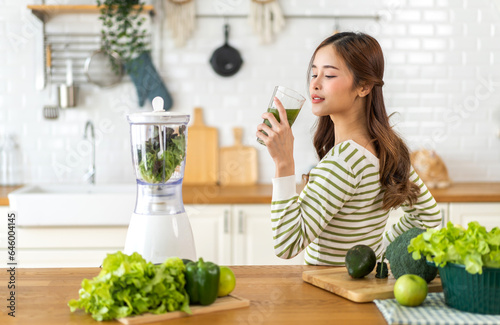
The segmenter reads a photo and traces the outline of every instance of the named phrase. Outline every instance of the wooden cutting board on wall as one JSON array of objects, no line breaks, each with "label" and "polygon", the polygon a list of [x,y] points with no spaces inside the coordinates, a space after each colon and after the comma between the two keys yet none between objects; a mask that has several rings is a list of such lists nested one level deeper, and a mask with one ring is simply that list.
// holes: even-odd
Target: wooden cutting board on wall
[{"label": "wooden cutting board on wall", "polygon": [[242,128],[238,127],[233,129],[235,144],[232,146],[220,148],[220,184],[225,186],[232,185],[253,185],[257,183],[258,177],[258,169],[257,152],[256,148],[249,146],[244,146],[242,143]]},{"label": "wooden cutting board on wall", "polygon": [[196,107],[194,111],[192,124],[188,128],[188,135],[186,163],[184,178],[183,183],[189,185],[215,185],[218,183],[219,159],[218,132],[215,127],[206,126],[203,119],[203,112],[202,108]]},{"label": "wooden cutting board on wall", "polygon": [[[370,302],[376,299],[390,299],[394,298],[393,290],[396,279],[392,277],[381,279],[375,278],[375,271],[363,278],[358,279],[354,279],[349,276],[345,267],[334,267],[321,270],[304,271],[302,277],[304,281],[323,289],[355,302],[361,303],[366,302]],[[442,292],[442,287],[440,278],[436,278],[428,284],[428,292]]]}]

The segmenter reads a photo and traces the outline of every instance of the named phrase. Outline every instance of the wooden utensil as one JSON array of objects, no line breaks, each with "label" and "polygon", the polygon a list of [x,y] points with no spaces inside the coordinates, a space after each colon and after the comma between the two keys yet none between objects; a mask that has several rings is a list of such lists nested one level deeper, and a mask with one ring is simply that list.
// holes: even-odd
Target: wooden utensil
[{"label": "wooden utensil", "polygon": [[257,150],[253,147],[242,145],[242,128],[237,127],[233,129],[235,145],[221,148],[220,153],[220,185],[253,185],[257,183],[258,177]]},{"label": "wooden utensil", "polygon": [[216,128],[206,126],[203,120],[203,109],[198,107],[194,109],[193,123],[188,128],[188,139],[187,148],[186,165],[183,183],[189,185],[216,185],[219,179],[218,174],[219,153],[218,138],[218,133]]},{"label": "wooden utensil", "polygon": [[[52,99],[52,86],[51,82],[52,78],[52,53],[51,44],[47,44],[45,49],[46,69],[47,82],[46,86],[48,89],[48,96],[51,101]],[[44,118],[49,119],[57,119],[59,116],[59,107],[56,105],[45,105],[43,108],[43,114]]]},{"label": "wooden utensil", "polygon": [[[375,271],[363,278],[354,279],[349,276],[345,267],[333,267],[331,268],[322,270],[304,271],[302,275],[303,280],[318,287],[341,296],[354,302],[370,302],[376,299],[390,299],[394,298],[393,290],[396,279],[392,277],[381,279],[375,278]],[[440,278],[435,278],[428,286],[428,292],[442,292],[442,287]]]},{"label": "wooden utensil", "polygon": [[[192,316],[225,310],[247,307],[250,305],[250,301],[247,299],[232,295],[219,298],[212,304],[207,306],[189,306],[192,312]],[[181,311],[176,311],[158,315],[152,314],[146,314],[118,319],[119,322],[129,325],[137,324],[141,324],[166,320],[190,316],[189,314]]]}]

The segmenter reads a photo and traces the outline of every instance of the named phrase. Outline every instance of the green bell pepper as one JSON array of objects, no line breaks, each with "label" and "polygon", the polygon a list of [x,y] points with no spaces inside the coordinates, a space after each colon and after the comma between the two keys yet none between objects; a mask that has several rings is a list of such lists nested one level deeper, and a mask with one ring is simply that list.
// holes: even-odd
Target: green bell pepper
[{"label": "green bell pepper", "polygon": [[201,257],[197,262],[190,262],[186,264],[186,289],[191,303],[195,304],[198,303],[202,305],[210,305],[215,301],[218,295],[218,291],[220,276],[220,270],[217,264],[210,262],[204,262]]}]

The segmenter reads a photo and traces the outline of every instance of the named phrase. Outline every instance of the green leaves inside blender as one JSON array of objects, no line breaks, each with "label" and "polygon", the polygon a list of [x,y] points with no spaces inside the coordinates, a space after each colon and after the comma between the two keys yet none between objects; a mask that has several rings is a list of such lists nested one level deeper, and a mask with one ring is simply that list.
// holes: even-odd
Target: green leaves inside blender
[{"label": "green leaves inside blender", "polygon": [[176,169],[181,164],[185,157],[186,151],[186,144],[185,133],[186,127],[182,125],[178,129],[177,134],[173,128],[164,127],[161,132],[164,143],[163,148],[163,152],[161,152],[160,140],[158,128],[163,126],[154,126],[151,137],[145,143],[145,156],[140,147],[138,150],[139,166],[139,170],[144,181],[148,183],[163,183],[169,180]]}]

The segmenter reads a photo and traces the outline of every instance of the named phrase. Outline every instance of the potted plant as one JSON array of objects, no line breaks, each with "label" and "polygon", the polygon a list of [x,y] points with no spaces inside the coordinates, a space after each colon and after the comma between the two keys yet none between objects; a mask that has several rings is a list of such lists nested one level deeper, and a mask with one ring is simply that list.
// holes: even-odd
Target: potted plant
[{"label": "potted plant", "polygon": [[101,48],[108,53],[117,53],[125,65],[133,59],[139,56],[144,52],[148,51],[147,32],[144,23],[146,18],[141,15],[144,6],[144,2],[136,0],[97,0],[97,4],[100,8],[100,15],[99,19],[102,21],[101,38]]},{"label": "potted plant", "polygon": [[102,22],[101,39],[101,49],[109,54],[116,53],[120,58],[121,62],[111,59],[111,63],[115,71],[119,71],[120,63],[124,66],[136,87],[139,104],[142,108],[147,99],[152,103],[152,99],[158,96],[162,97],[164,101],[164,110],[170,109],[172,105],[172,99],[161,78],[153,64],[150,53],[147,30],[144,24],[146,18],[140,15],[144,8],[144,2],[139,0],[97,0],[97,5],[100,6],[100,16],[99,18]]}]

